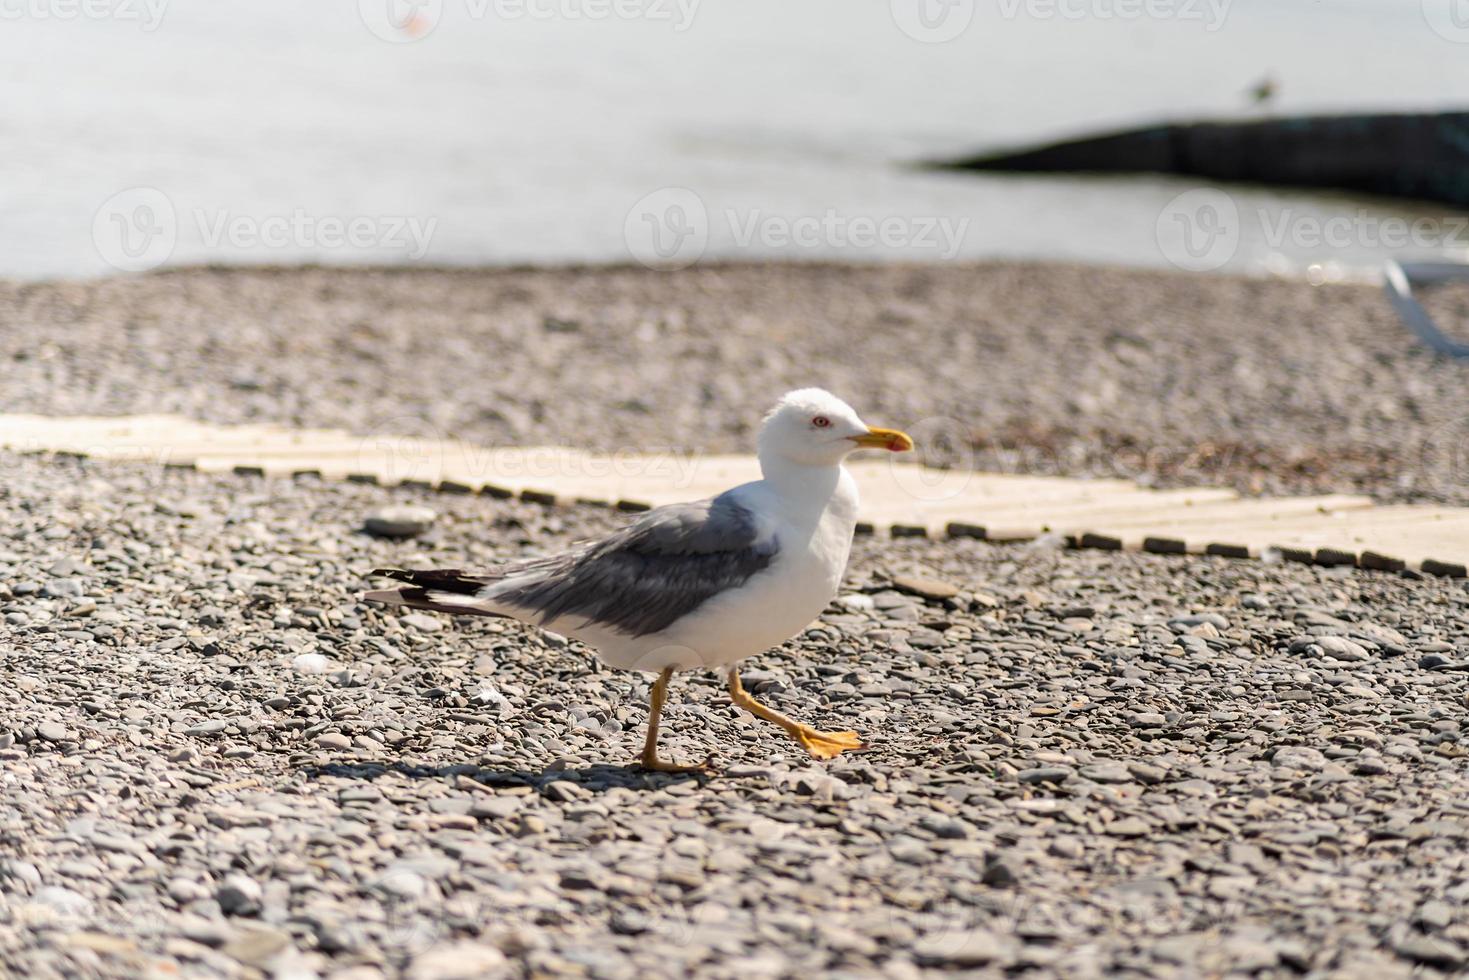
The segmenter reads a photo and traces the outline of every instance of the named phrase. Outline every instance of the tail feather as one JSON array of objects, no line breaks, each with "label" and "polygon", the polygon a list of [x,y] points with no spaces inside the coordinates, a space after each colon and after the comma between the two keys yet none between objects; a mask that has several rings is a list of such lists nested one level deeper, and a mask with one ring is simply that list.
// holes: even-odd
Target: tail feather
[{"label": "tail feather", "polygon": [[365,601],[457,614],[470,614],[499,617],[504,615],[478,605],[474,598],[491,580],[466,574],[460,570],[424,570],[376,569],[371,574],[409,583],[409,587],[394,589],[368,591],[362,596]]},{"label": "tail feather", "polygon": [[392,568],[374,570],[371,574],[396,580],[429,589],[468,595],[476,594],[494,580],[490,577],[469,574],[460,569],[409,570]]}]

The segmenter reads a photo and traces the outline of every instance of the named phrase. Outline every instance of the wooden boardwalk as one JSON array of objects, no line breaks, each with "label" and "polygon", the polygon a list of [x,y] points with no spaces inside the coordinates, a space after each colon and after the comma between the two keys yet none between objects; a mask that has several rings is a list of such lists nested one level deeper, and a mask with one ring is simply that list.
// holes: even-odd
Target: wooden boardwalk
[{"label": "wooden boardwalk", "polygon": [[[966,536],[1018,542],[1056,533],[1077,546],[1250,557],[1274,553],[1287,560],[1464,576],[1469,560],[1469,509],[1428,506],[1377,506],[1367,497],[1346,495],[1256,499],[1218,488],[1154,491],[1123,480],[1089,480],[928,469],[895,457],[859,457],[848,465],[861,487],[864,526],[898,536]],[[352,434],[342,430],[299,430],[267,425],[214,426],[168,415],[97,418],[0,415],[0,447],[22,452],[56,453],[269,477],[306,475],[524,499],[545,504],[588,502],[636,510],[710,495],[759,475],[754,457],[673,452],[597,454],[560,447],[479,447],[427,434]]]}]

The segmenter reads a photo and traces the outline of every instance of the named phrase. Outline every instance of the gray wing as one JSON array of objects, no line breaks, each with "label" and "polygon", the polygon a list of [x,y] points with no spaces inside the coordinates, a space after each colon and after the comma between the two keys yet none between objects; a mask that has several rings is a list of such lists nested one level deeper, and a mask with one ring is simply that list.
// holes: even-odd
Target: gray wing
[{"label": "gray wing", "polygon": [[493,600],[535,613],[542,625],[564,616],[585,616],[586,625],[598,624],[635,637],[662,631],[721,592],[740,586],[771,563],[780,545],[772,538],[760,543],[755,516],[726,493],[714,499],[657,507],[626,528],[582,550],[521,566],[532,578],[493,589]]}]

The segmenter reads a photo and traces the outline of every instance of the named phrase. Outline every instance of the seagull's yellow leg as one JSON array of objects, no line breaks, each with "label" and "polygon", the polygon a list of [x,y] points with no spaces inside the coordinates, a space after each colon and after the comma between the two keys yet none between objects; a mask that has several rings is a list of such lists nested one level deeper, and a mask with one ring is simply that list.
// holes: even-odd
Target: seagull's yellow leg
[{"label": "seagull's yellow leg", "polygon": [[661,761],[657,755],[657,741],[661,711],[666,701],[668,685],[674,672],[674,667],[667,667],[661,672],[652,689],[649,719],[645,743],[640,762],[641,767],[651,771],[675,773],[704,772],[710,771],[712,758],[697,766],[684,766]]},{"label": "seagull's yellow leg", "polygon": [[865,748],[856,732],[822,732],[807,725],[796,722],[756,701],[743,687],[737,669],[732,667],[728,675],[729,691],[733,704],[763,719],[778,725],[797,741],[814,757],[820,759],[832,759],[844,751]]}]

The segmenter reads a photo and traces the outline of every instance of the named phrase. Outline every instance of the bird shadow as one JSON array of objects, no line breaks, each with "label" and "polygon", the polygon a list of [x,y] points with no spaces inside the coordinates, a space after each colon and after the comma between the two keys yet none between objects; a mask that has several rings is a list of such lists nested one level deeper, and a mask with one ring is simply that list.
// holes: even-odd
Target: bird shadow
[{"label": "bird shadow", "polygon": [[372,781],[388,775],[402,776],[413,779],[451,779],[461,776],[491,788],[530,787],[544,796],[557,781],[571,782],[589,791],[600,793],[619,788],[642,792],[655,791],[674,783],[691,782],[704,785],[712,774],[703,772],[673,773],[653,772],[633,766],[617,766],[604,764],[543,770],[539,772],[524,769],[494,768],[471,764],[439,766],[416,765],[400,762],[359,762],[315,764],[301,767],[307,778],[328,777]]}]

